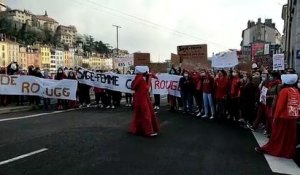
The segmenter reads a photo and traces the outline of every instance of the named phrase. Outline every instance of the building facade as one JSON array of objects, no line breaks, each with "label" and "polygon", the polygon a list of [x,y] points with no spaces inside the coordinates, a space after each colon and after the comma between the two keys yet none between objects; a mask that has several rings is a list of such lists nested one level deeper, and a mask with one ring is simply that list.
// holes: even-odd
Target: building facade
[{"label": "building facade", "polygon": [[6,11],[7,9],[7,7],[6,0],[0,0],[0,12]]},{"label": "building facade", "polygon": [[300,2],[297,0],[288,0],[288,4],[283,6],[282,13],[282,18],[284,21],[284,49],[286,62],[286,66],[290,68],[294,68],[299,74],[300,70]]},{"label": "building facade", "polygon": [[74,46],[76,43],[77,30],[75,26],[67,26],[59,25],[56,32],[56,36],[59,41],[64,44],[70,46]]},{"label": "building facade", "polygon": [[32,20],[33,16],[29,11],[23,10],[24,11],[16,9],[15,10],[11,10],[6,12],[6,17],[9,19],[19,23],[25,24],[32,25]]},{"label": "building facade", "polygon": [[27,51],[27,47],[20,47],[19,54],[20,58],[18,62],[18,63],[22,70],[26,70],[28,68],[27,59],[27,54],[28,56]]},{"label": "building facade", "polygon": [[33,22],[34,26],[38,27],[39,28],[44,30],[48,30],[54,32],[56,32],[56,30],[59,24],[57,21],[52,18],[49,17],[47,13],[47,12],[46,10],[44,15],[34,15],[33,18]]},{"label": "building facade", "polygon": [[64,53],[64,57],[63,61],[64,63],[64,67],[71,68],[73,68],[73,64],[74,54],[73,50],[65,50]]},{"label": "building facade", "polygon": [[52,49],[51,52],[50,70],[51,73],[56,73],[58,69],[58,68],[63,67],[64,67],[64,51],[61,49]]},{"label": "building facade", "polygon": [[11,41],[7,41],[8,52],[8,56],[6,62],[8,64],[10,64],[12,62],[20,62],[20,57],[19,53],[20,51],[20,47],[19,43]]},{"label": "building facade", "polygon": [[103,58],[97,56],[93,56],[91,57],[90,58],[89,65],[91,69],[100,69],[102,61],[101,59]]},{"label": "building facade", "polygon": [[248,21],[247,26],[247,27],[242,33],[242,38],[241,47],[242,55],[250,59],[254,57],[253,52],[254,47],[256,47],[256,49],[259,45],[263,51],[262,55],[268,55],[272,53],[281,53],[282,37],[280,33],[277,29],[275,23],[272,22],[272,19],[265,19],[265,22],[263,23],[260,17],[257,22],[252,21]]},{"label": "building facade", "polygon": [[98,67],[102,70],[109,70],[113,69],[113,59],[111,58],[103,58],[101,59],[100,60],[100,67]]},{"label": "building facade", "polygon": [[40,52],[36,49],[34,49],[28,48],[27,53],[27,67],[30,66],[38,67],[40,68],[44,67],[42,65],[41,57],[42,58],[41,52]]},{"label": "building facade", "polygon": [[6,60],[8,60],[8,46],[6,42],[2,41],[0,41],[0,61],[1,67],[6,67],[6,64],[7,66]]},{"label": "building facade", "polygon": [[47,69],[48,70],[50,69],[51,57],[51,52],[50,47],[46,46],[41,46],[39,49],[41,56],[41,67],[39,67],[43,70]]}]

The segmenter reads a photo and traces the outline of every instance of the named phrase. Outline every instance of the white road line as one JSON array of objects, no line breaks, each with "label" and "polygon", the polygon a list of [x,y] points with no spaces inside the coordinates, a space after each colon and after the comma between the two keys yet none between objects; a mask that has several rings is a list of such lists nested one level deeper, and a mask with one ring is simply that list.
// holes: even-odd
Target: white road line
[{"label": "white road line", "polygon": [[61,113],[72,111],[77,110],[79,109],[68,109],[70,110],[57,111],[46,113],[35,114],[21,117],[17,117],[11,118],[0,119],[0,122],[10,121],[17,120],[32,118],[34,118],[46,115]]},{"label": "white road line", "polygon": [[4,165],[5,164],[6,164],[19,160],[33,155],[38,154],[40,153],[49,150],[46,148],[41,149],[30,153],[28,153],[23,155],[10,159],[0,162],[0,166]]},{"label": "white road line", "polygon": [[[291,159],[280,158],[264,154],[266,155],[264,155],[271,169],[274,173],[287,174],[296,175],[300,175],[300,169],[295,162]],[[255,132],[253,132],[253,134],[257,141],[260,146],[263,146],[268,140],[263,134]]]}]

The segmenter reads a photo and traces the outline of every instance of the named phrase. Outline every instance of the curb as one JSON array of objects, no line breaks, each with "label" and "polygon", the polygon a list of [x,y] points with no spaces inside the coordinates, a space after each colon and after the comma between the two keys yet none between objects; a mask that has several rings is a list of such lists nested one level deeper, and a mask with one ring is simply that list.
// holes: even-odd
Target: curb
[{"label": "curb", "polygon": [[0,107],[0,114],[6,114],[20,112],[30,111],[34,109],[33,108],[32,106],[24,106],[20,107],[13,107],[1,109]]}]

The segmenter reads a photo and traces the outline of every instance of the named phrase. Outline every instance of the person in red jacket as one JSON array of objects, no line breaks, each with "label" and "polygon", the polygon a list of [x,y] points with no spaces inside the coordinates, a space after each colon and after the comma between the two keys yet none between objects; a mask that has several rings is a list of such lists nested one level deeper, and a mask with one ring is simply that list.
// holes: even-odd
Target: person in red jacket
[{"label": "person in red jacket", "polygon": [[216,85],[215,91],[216,105],[216,109],[219,118],[225,117],[225,106],[227,95],[228,80],[226,71],[222,70],[223,71],[219,71],[215,79],[215,87]]},{"label": "person in red jacket", "polygon": [[150,69],[146,66],[137,66],[135,69],[136,76],[132,83],[132,90],[134,90],[134,97],[133,102],[134,112],[130,127],[130,131],[129,132],[133,134],[146,136],[151,137],[155,136],[158,134],[159,130],[159,126],[156,115],[155,114],[153,106],[150,100],[149,90],[151,85],[151,77],[148,73]]},{"label": "person in red jacket", "polygon": [[194,98],[196,102],[197,108],[198,108],[197,111],[194,111],[198,114],[195,116],[199,117],[202,113],[203,105],[203,96],[202,98],[203,93],[202,88],[202,83],[201,76],[199,72],[194,71],[192,74],[192,78],[194,82],[193,85],[194,83]]},{"label": "person in red jacket", "polygon": [[274,115],[272,134],[270,139],[267,144],[261,147],[256,147],[255,150],[260,153],[264,153],[279,157],[289,158],[290,159],[295,157],[296,150],[297,136],[297,119],[299,118],[300,100],[300,95],[298,90],[296,87],[298,76],[295,74],[286,74],[281,76],[282,82],[283,80],[284,87],[279,93]]},{"label": "person in red jacket", "polygon": [[238,71],[237,70],[233,70],[232,75],[229,79],[229,115],[227,119],[228,119],[232,118],[234,122],[235,121],[239,119],[239,104],[240,92],[241,84],[240,75]]}]

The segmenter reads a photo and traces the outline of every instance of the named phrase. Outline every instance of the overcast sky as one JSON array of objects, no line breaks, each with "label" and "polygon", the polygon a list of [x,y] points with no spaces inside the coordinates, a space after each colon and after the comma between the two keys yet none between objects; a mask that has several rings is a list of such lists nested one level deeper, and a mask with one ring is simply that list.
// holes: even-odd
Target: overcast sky
[{"label": "overcast sky", "polygon": [[97,39],[116,47],[116,30],[111,26],[114,24],[121,26],[119,38],[119,48],[129,50],[130,53],[138,51],[145,52],[150,52],[152,61],[163,61],[170,58],[170,53],[176,53],[178,45],[207,43],[209,56],[214,52],[220,52],[231,48],[236,49],[240,49],[241,35],[242,30],[246,28],[248,20],[256,20],[260,17],[264,20],[266,18],[272,18],[281,33],[283,30],[283,22],[281,18],[282,5],[288,0],[186,0],[182,1],[176,0],[7,0],[9,7],[14,8],[30,10],[33,14],[44,14],[46,9],[49,16],[55,19],[63,25],[75,25],[81,34],[89,34],[93,36]]}]

